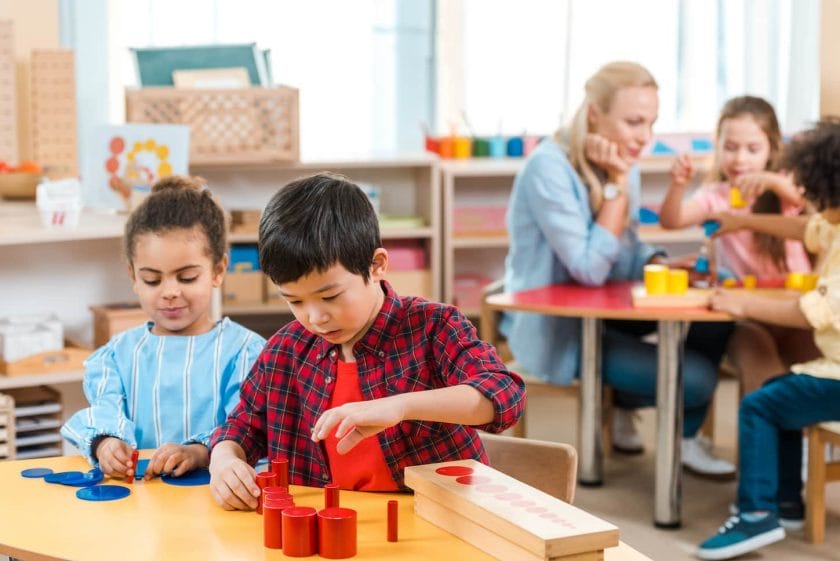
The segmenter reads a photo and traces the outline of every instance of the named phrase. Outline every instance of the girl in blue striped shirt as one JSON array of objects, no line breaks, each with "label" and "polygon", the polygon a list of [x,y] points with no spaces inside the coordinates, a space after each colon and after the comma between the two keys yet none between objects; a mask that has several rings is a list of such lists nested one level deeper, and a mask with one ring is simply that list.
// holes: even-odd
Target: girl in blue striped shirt
[{"label": "girl in blue striped shirt", "polygon": [[261,336],[226,318],[215,323],[210,316],[213,289],[221,286],[228,262],[224,213],[199,178],[169,177],[157,182],[148,198],[130,215],[123,240],[133,287],[142,308],[152,321],[116,335],[85,362],[84,392],[91,406],[75,413],[62,428],[62,434],[107,475],[121,477],[134,474],[130,456],[134,448],[155,448],[145,475],[146,479],[165,472],[177,476],[209,464],[208,440],[214,427],[222,423],[239,400],[239,385],[266,342]]}]

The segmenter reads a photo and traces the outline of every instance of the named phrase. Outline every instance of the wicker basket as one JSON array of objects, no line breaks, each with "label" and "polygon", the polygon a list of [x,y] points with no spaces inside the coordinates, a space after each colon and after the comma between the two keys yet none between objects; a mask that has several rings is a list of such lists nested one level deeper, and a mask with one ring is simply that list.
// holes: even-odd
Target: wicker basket
[{"label": "wicker basket", "polygon": [[299,127],[298,90],[290,87],[278,86],[269,88],[217,89],[147,88],[126,90],[127,122],[174,124],[186,124],[191,126],[190,151],[190,164],[269,162],[273,161],[294,162],[299,160]]}]

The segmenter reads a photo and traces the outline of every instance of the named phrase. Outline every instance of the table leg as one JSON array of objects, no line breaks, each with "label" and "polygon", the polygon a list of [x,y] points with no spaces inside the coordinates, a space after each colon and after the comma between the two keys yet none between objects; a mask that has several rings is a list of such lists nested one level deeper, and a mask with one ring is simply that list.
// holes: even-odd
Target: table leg
[{"label": "table leg", "polygon": [[580,455],[579,472],[579,483],[586,486],[597,486],[602,484],[603,468],[603,447],[601,426],[602,422],[602,372],[601,367],[602,321],[598,318],[582,318],[581,346],[580,399],[579,437],[578,447]]},{"label": "table leg", "polygon": [[678,528],[681,524],[681,443],[683,420],[683,356],[684,322],[662,320],[658,324],[657,405],[657,439],[655,476],[654,525],[661,528]]}]

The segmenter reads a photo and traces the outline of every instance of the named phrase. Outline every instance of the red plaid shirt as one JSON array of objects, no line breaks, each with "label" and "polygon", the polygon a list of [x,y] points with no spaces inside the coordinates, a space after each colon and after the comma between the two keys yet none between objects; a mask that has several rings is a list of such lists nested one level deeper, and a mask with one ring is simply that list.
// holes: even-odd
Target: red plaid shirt
[{"label": "red plaid shirt", "polygon": [[[475,429],[499,433],[514,424],[523,413],[525,402],[524,384],[519,376],[508,371],[491,346],[477,338],[475,328],[456,308],[412,297],[398,297],[387,282],[382,282],[386,301],[367,333],[354,346],[362,395],[367,401],[400,393],[428,390],[462,384],[471,385],[494,404],[495,416],[491,423],[476,427],[426,421],[405,421],[376,434],[395,482],[404,488],[403,470],[406,466],[469,458],[487,463],[487,458]],[[307,330],[295,320],[282,328],[270,339],[240,388],[240,401],[225,423],[216,429],[211,439],[211,447],[222,440],[232,440],[241,445],[252,465],[261,457],[286,456],[289,460],[290,483],[320,487],[332,479],[326,453],[320,444],[311,441],[310,433],[317,419],[327,408],[334,387],[339,348]]]}]

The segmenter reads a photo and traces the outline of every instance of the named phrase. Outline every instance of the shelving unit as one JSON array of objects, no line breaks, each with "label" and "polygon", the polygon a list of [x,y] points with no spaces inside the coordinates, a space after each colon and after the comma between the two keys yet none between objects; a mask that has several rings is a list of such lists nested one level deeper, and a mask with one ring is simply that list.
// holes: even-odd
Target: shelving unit
[{"label": "shelving unit", "polygon": [[[509,242],[507,235],[499,231],[506,227],[503,221],[494,221],[487,236],[472,232],[459,233],[455,220],[455,210],[465,203],[481,207],[496,208],[506,207],[514,179],[525,160],[521,158],[444,160],[440,164],[443,192],[443,301],[457,305],[469,316],[479,315],[475,295],[459,296],[455,278],[476,279],[475,286],[483,279],[496,279],[503,275],[504,260]],[[674,156],[647,156],[641,160],[639,165],[642,176],[642,203],[662,202]],[[665,230],[658,226],[642,226],[639,230],[640,238],[651,244],[686,247],[698,243],[704,238],[700,227],[671,231]],[[708,165],[708,156],[692,156],[699,176]],[[459,298],[468,301],[468,305],[461,305]]]}]

